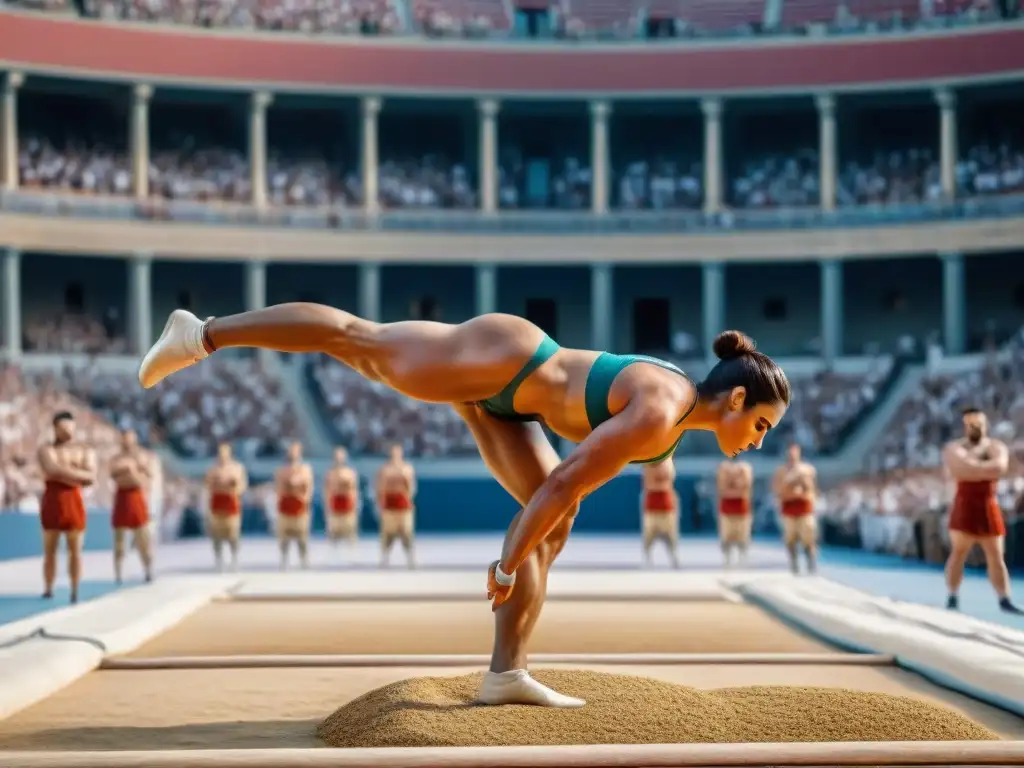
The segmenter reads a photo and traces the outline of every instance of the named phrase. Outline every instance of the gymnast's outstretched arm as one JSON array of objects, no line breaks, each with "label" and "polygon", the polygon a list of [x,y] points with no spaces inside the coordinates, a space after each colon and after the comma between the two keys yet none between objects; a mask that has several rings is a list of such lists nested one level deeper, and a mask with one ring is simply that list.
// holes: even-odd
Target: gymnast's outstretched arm
[{"label": "gymnast's outstretched arm", "polygon": [[611,479],[632,460],[648,457],[664,444],[674,425],[675,411],[656,399],[643,403],[635,398],[623,411],[599,426],[563,461],[558,465],[529,501],[516,528],[506,538],[500,563],[503,573],[513,574],[529,555],[552,531],[579,500]]}]

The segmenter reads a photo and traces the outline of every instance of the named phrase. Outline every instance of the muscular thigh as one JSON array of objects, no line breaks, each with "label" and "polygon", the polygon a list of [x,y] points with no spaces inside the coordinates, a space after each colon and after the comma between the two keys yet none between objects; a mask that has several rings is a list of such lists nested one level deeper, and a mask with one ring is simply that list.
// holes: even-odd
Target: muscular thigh
[{"label": "muscular thigh", "polygon": [[518,503],[524,507],[558,464],[560,458],[537,423],[522,423],[503,421],[495,418],[474,405],[464,405],[456,408],[466,421],[476,439],[484,459],[495,478]]},{"label": "muscular thigh", "polygon": [[978,542],[986,558],[986,560],[990,562],[1003,560],[1005,549],[1003,536],[988,536],[986,537],[980,537]]},{"label": "muscular thigh", "polygon": [[966,557],[975,544],[980,542],[976,536],[960,531],[950,531],[950,542],[952,553]]}]

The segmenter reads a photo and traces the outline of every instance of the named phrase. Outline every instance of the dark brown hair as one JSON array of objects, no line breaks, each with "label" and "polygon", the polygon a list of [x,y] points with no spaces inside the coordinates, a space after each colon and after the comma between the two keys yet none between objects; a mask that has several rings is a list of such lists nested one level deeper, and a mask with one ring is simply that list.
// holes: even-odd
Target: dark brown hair
[{"label": "dark brown hair", "polygon": [[698,395],[706,400],[737,387],[744,387],[746,391],[744,406],[748,408],[764,403],[782,403],[788,406],[791,398],[791,388],[785,373],[770,357],[756,350],[756,343],[748,336],[740,331],[728,330],[719,334],[714,341],[713,350],[719,361],[698,386]]}]

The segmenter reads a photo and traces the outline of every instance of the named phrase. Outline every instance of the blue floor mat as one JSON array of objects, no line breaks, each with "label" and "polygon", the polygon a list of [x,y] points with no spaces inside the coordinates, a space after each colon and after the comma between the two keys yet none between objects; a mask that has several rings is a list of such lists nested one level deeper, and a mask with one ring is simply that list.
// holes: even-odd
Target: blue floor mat
[{"label": "blue floor mat", "polygon": [[[53,599],[44,599],[39,595],[8,595],[0,596],[0,624],[11,622],[51,610],[69,605],[69,592],[67,586],[55,588]],[[112,582],[87,582],[80,583],[79,596],[80,602],[98,598],[110,593],[119,588]]]}]

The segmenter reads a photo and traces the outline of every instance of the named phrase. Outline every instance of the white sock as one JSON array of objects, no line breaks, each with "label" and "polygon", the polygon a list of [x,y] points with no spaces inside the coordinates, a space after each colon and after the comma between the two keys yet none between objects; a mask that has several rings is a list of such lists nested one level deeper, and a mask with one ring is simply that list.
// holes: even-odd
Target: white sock
[{"label": "white sock", "polygon": [[543,685],[531,677],[527,670],[521,669],[498,673],[487,671],[478,698],[481,703],[491,705],[504,705],[515,704],[545,706],[557,708],[576,708],[584,706],[585,700],[563,695]]}]

